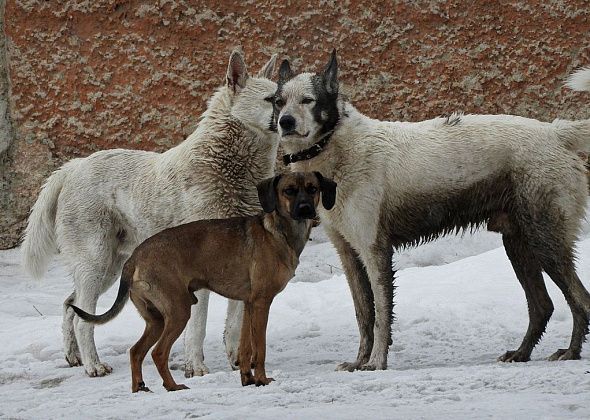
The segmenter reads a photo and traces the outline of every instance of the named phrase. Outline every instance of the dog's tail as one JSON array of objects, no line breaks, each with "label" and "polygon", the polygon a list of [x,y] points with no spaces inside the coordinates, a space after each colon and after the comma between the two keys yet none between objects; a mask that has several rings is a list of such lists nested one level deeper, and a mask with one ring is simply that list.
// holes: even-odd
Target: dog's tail
[{"label": "dog's tail", "polygon": [[25,269],[32,277],[37,279],[41,278],[46,270],[50,257],[58,252],[55,229],[55,221],[58,198],[66,181],[71,166],[75,164],[74,160],[54,172],[47,180],[43,186],[37,200],[32,208],[24,235],[24,239],[22,247],[23,255],[23,265]]},{"label": "dog's tail", "polygon": [[572,73],[566,80],[565,85],[572,90],[577,91],[590,91],[590,67],[585,67],[587,68],[582,68]]},{"label": "dog's tail", "polygon": [[[581,156],[590,152],[590,119],[572,121],[563,121],[557,120],[553,123],[561,124],[561,128],[559,137],[567,148],[577,153]],[[574,91],[586,91],[590,92],[590,67],[586,67],[578,70],[569,75],[565,82],[565,86]]]},{"label": "dog's tail", "polygon": [[117,296],[113,306],[102,315],[95,315],[88,313],[81,309],[71,304],[68,304],[82,320],[95,324],[103,324],[108,322],[116,317],[121,312],[129,298],[129,292],[135,268],[135,264],[130,261],[128,261],[123,268],[121,276],[119,288]]}]

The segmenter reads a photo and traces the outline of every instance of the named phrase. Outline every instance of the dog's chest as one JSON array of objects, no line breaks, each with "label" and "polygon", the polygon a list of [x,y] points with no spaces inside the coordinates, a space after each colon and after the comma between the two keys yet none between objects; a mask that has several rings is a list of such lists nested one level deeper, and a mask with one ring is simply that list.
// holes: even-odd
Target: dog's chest
[{"label": "dog's chest", "polygon": [[358,187],[352,190],[348,190],[345,185],[338,184],[336,207],[329,211],[320,208],[320,214],[321,220],[331,227],[339,232],[355,249],[368,249],[376,242],[378,231],[380,211],[380,207],[382,199],[382,189],[378,186],[372,186],[367,183],[361,183]]}]

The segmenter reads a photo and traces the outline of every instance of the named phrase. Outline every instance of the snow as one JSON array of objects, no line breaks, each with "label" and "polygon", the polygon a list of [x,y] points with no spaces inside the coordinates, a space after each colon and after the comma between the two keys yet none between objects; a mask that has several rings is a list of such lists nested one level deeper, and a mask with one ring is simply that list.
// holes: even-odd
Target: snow
[{"label": "snow", "polygon": [[[143,332],[143,322],[129,303],[120,316],[95,331],[100,357],[115,369],[111,375],[101,378],[88,378],[81,367],[68,368],[61,349],[61,304],[71,291],[71,281],[56,260],[42,283],[28,279],[19,266],[20,250],[0,251],[0,418],[240,418],[245,416],[299,418],[590,418],[590,345],[586,344],[581,361],[549,362],[544,359],[559,348],[568,346],[571,330],[571,314],[559,290],[546,278],[556,309],[541,343],[536,347],[530,363],[501,364],[495,358],[520,344],[528,323],[525,298],[501,246],[500,235],[484,231],[461,238],[452,236],[399,253],[395,321],[388,370],[373,372],[335,372],[335,365],[356,357],[358,334],[351,297],[337,255],[319,228],[303,253],[297,276],[276,299],[271,310],[268,331],[267,372],[277,380],[266,387],[241,387],[238,372],[231,372],[223,351],[222,336],[226,300],[212,296],[205,350],[211,374],[185,380],[182,373],[182,340],[175,344],[172,357],[173,375],[192,389],[167,394],[149,356],[144,364],[144,381],[155,393],[131,394],[128,349]],[[578,273],[590,289],[590,238],[579,242]],[[99,300],[99,312],[108,309],[116,296],[116,285]],[[582,237],[590,237],[587,224]]]}]

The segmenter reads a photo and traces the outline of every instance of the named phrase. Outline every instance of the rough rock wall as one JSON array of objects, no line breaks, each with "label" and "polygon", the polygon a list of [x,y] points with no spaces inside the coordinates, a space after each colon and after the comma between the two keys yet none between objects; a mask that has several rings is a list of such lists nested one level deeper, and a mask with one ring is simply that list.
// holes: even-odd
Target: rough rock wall
[{"label": "rough rock wall", "polygon": [[24,225],[24,220],[44,178],[64,161],[102,149],[118,147],[163,150],[178,143],[193,130],[210,94],[223,81],[229,50],[241,44],[252,74],[275,52],[292,59],[295,70],[316,70],[324,65],[333,46],[339,49],[341,76],[354,103],[365,113],[380,119],[420,120],[457,110],[474,113],[512,113],[546,120],[587,116],[590,97],[566,92],[562,87],[564,77],[575,67],[590,64],[590,6],[586,0],[470,1],[428,0],[398,1],[351,0],[291,1],[161,0],[157,1],[85,0],[7,0],[5,15],[8,69],[11,84],[10,101],[15,137],[7,153],[0,193],[0,247],[15,246]]}]

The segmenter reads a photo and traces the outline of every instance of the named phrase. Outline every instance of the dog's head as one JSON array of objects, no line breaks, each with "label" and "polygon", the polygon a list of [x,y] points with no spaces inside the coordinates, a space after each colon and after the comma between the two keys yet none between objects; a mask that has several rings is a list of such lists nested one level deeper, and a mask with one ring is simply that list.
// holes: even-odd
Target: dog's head
[{"label": "dog's head", "polygon": [[276,210],[280,215],[297,220],[312,219],[316,217],[316,209],[321,197],[322,205],[328,211],[334,206],[336,197],[336,183],[329,179],[325,178],[318,172],[293,172],[266,179],[257,185],[259,199],[265,212],[270,213]]},{"label": "dog's head", "polygon": [[289,61],[285,59],[280,66],[278,86],[274,100],[275,110],[277,117],[277,126],[281,141],[288,149],[295,151],[304,149],[316,142],[319,137],[333,130],[341,117],[338,105],[339,86],[338,79],[338,65],[336,55],[336,50],[334,50],[324,70],[319,73],[304,73],[296,75],[292,72]]},{"label": "dog's head", "polygon": [[263,132],[276,132],[276,124],[275,109],[273,105],[277,84],[270,80],[274,70],[277,54],[272,56],[255,77],[251,77],[248,72],[242,54],[238,51],[233,51],[230,57],[226,77],[226,85],[230,93],[232,103],[231,108],[231,114],[250,129]]}]

